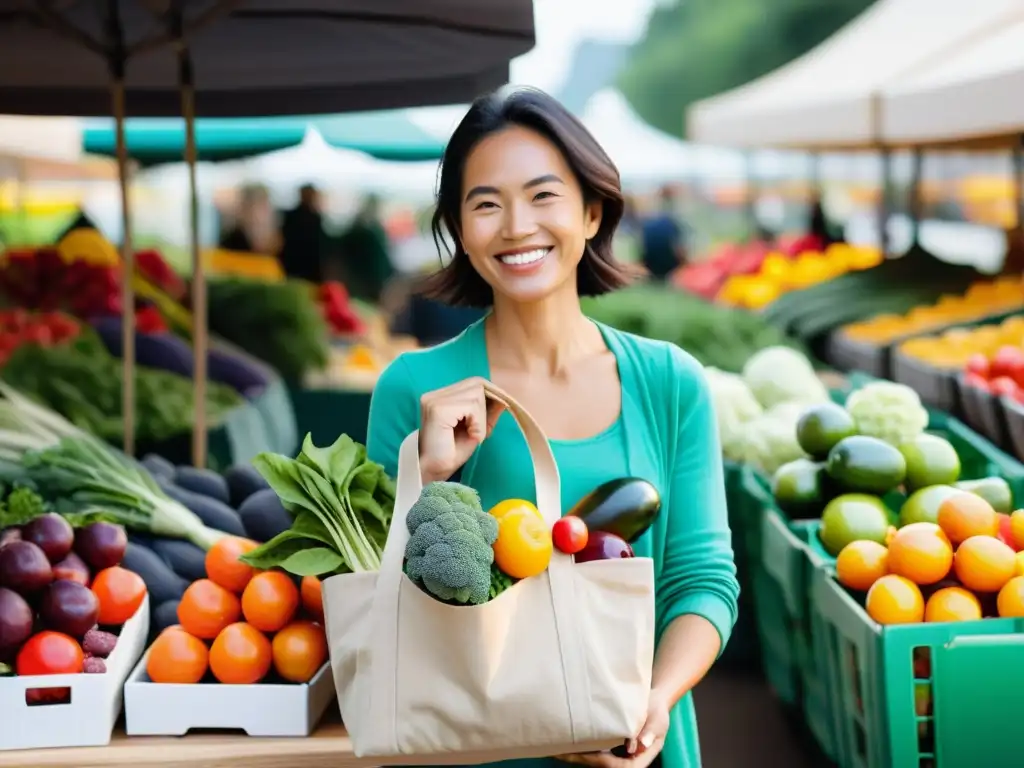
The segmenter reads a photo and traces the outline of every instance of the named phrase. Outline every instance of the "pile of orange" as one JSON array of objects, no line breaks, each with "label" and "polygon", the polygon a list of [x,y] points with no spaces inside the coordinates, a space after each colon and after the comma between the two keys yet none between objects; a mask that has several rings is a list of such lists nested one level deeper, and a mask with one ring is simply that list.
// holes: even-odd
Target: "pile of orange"
[{"label": "pile of orange", "polygon": [[839,553],[836,563],[836,576],[839,582],[851,590],[866,592],[865,609],[872,619],[882,625],[976,620],[987,616],[1024,618],[1024,551],[1024,508],[1008,516],[997,513],[985,498],[965,492],[951,495],[939,506],[936,522],[916,522],[892,531],[885,545],[872,541],[853,541]]},{"label": "pile of orange", "polygon": [[228,537],[220,540],[208,551],[205,562],[207,577],[191,583],[181,598],[177,611],[179,624],[166,628],[156,639],[148,651],[147,672],[151,681],[157,683],[196,684],[208,676],[223,684],[252,684],[262,682],[273,670],[284,682],[307,683],[326,661],[328,656],[319,579],[311,576],[304,577],[298,586],[289,574],[278,571],[259,571],[239,561],[239,557],[257,546],[255,542],[237,537]]}]

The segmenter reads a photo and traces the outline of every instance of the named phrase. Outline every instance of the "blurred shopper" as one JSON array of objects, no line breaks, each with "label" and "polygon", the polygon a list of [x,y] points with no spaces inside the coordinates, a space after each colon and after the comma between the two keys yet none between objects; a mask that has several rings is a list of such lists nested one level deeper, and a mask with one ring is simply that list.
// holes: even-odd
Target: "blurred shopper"
[{"label": "blurred shopper", "polygon": [[653,280],[664,281],[672,271],[685,262],[686,254],[684,230],[675,213],[675,195],[672,189],[666,186],[659,191],[659,208],[657,212],[643,221],[641,229],[641,251],[643,264]]},{"label": "blurred shopper", "polygon": [[222,236],[219,243],[220,247],[228,250],[267,254],[274,254],[279,246],[275,217],[268,190],[264,185],[252,184],[243,187],[240,192],[240,201],[233,225]]},{"label": "blurred shopper", "polygon": [[339,242],[342,279],[352,296],[375,303],[379,302],[385,286],[394,273],[389,251],[390,242],[380,216],[380,201],[376,195],[368,195],[347,230],[342,234]]},{"label": "blurred shopper", "polygon": [[323,227],[322,202],[319,190],[310,183],[300,187],[300,197],[298,205],[285,213],[282,221],[281,236],[282,243],[279,255],[282,268],[289,278],[301,279],[316,283],[323,282],[323,259],[327,243],[327,238]]}]

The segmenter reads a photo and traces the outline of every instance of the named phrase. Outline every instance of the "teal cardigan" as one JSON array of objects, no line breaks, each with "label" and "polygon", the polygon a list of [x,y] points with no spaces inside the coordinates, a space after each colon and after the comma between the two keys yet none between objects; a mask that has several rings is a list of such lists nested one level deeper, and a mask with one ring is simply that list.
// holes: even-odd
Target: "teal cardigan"
[{"label": "teal cardigan", "polygon": [[[656,583],[656,622],[658,637],[675,618],[691,613],[704,617],[718,630],[724,648],[736,619],[738,587],[727,517],[722,462],[711,398],[702,367],[695,359],[674,345],[639,337],[597,324],[617,362],[622,389],[622,410],[617,426],[622,440],[560,441],[551,441],[563,484],[563,504],[566,508],[593,487],[574,484],[573,466],[562,461],[562,449],[582,449],[593,466],[619,467],[625,473],[651,481],[661,492],[663,509],[651,530],[634,545],[638,555],[653,557]],[[393,477],[397,473],[398,448],[404,438],[419,427],[421,395],[473,376],[490,377],[482,319],[450,341],[432,348],[401,354],[381,375],[373,392],[368,429],[369,458],[382,464]],[[492,434],[463,467],[461,481],[479,490],[486,508],[509,496],[533,499],[532,470],[525,442],[508,413],[502,415]],[[694,768],[701,765],[696,719],[691,695],[687,694],[674,708],[670,730],[661,756],[665,768]],[[546,761],[517,761],[534,768]]]}]

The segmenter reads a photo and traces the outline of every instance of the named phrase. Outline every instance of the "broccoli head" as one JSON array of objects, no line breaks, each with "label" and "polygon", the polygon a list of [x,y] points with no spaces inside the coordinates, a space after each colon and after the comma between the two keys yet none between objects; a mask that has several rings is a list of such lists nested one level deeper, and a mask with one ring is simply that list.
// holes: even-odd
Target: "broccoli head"
[{"label": "broccoli head", "polygon": [[490,593],[493,552],[492,546],[498,535],[497,521],[483,510],[477,492],[458,483],[436,482],[426,486],[408,514],[406,523],[411,536],[405,551],[407,575],[440,600],[463,604],[480,604],[487,601]]}]

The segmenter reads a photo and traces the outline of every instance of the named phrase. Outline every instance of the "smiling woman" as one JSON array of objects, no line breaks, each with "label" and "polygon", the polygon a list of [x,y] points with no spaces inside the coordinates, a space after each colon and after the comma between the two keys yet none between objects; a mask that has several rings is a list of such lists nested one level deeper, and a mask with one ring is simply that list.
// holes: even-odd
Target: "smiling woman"
[{"label": "smiling woman", "polygon": [[[691,689],[703,678],[728,639],[736,617],[738,589],[727,521],[721,454],[707,381],[699,363],[675,345],[645,339],[593,322],[582,313],[580,296],[604,294],[628,282],[632,273],[613,258],[611,243],[624,208],[617,168],[581,123],[553,98],[533,89],[487,95],[474,103],[452,137],[444,155],[433,227],[439,247],[450,244],[451,261],[428,282],[429,295],[451,304],[488,308],[488,314],[454,339],[431,348],[400,355],[380,376],[371,398],[367,454],[394,476],[403,439],[418,429],[422,482],[458,478],[478,491],[486,510],[506,499],[537,500],[530,451],[513,419],[485,397],[484,380],[493,382],[532,415],[548,439],[558,471],[563,512],[603,483],[627,477],[646,479],[658,490],[663,509],[653,525],[631,545],[636,555],[654,561],[657,640],[647,716],[614,752],[562,756],[558,759],[599,768],[646,768],[659,758],[666,768],[698,768],[701,761]],[[544,768],[542,760],[498,764],[503,768]],[[517,723],[508,723],[509,730],[531,738]],[[627,668],[639,660],[620,659]]]},{"label": "smiling woman", "polygon": [[521,89],[506,95],[498,93],[479,100],[452,136],[441,162],[444,169],[438,191],[438,204],[432,223],[435,243],[448,245],[448,235],[454,242],[450,263],[427,282],[425,294],[455,305],[485,307],[493,304],[493,291],[507,289],[523,298],[548,289],[575,274],[578,296],[599,295],[626,284],[633,275],[626,266],[616,262],[611,251],[612,238],[622,216],[624,205],[617,168],[581,122],[560,104],[539,90]]}]

